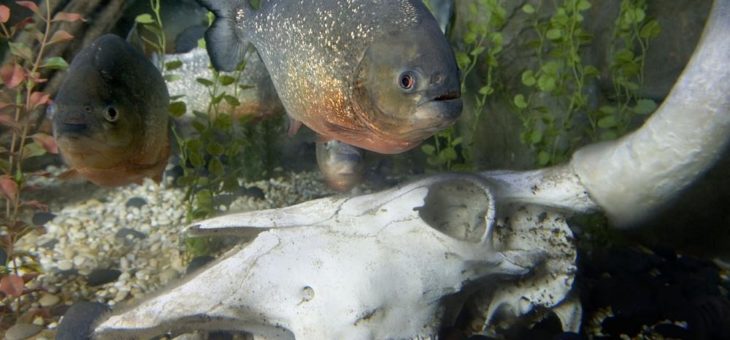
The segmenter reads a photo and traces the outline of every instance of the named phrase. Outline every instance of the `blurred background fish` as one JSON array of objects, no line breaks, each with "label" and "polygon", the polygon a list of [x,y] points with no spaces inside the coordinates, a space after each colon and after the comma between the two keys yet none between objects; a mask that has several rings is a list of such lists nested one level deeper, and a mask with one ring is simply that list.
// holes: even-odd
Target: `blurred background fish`
[{"label": "blurred background fish", "polygon": [[141,182],[146,176],[160,182],[170,151],[168,128],[168,112],[169,98],[166,85],[159,71],[146,58],[123,39],[115,35],[108,34],[102,36],[85,48],[75,57],[50,109],[54,135],[64,160],[70,169],[63,177],[81,176],[98,185],[105,186],[117,186]]},{"label": "blurred background fish", "polygon": [[362,151],[352,146],[335,140],[325,142],[318,142],[316,145],[316,157],[318,165],[328,185],[335,190],[344,191],[348,190],[361,182],[364,163]]}]

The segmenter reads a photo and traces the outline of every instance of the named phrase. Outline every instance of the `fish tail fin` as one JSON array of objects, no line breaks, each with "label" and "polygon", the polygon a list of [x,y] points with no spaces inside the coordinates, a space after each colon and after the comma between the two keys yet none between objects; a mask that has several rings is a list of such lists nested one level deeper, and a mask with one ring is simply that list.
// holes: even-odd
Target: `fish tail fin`
[{"label": "fish tail fin", "polygon": [[249,45],[241,27],[245,18],[251,15],[252,11],[247,1],[235,0],[197,0],[200,4],[215,14],[215,19],[212,25],[208,29],[205,34],[206,47],[212,64],[217,70],[228,71],[234,71],[239,64],[244,58]]}]

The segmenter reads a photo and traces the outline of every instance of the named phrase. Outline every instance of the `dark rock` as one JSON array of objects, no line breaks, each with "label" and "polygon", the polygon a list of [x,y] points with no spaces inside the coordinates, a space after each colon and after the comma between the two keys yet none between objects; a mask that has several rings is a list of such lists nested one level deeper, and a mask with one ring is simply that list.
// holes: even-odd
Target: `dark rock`
[{"label": "dark rock", "polygon": [[59,241],[57,239],[53,239],[40,245],[40,247],[47,249],[53,249],[55,246]]},{"label": "dark rock", "polygon": [[640,321],[629,317],[610,317],[605,319],[602,323],[602,328],[603,332],[613,336],[617,337],[623,334],[633,337],[637,335],[641,330],[644,323]]},{"label": "dark rock", "polygon": [[232,340],[234,337],[232,333],[223,331],[215,331],[217,332],[212,332],[208,334],[208,340]]},{"label": "dark rock", "polygon": [[138,197],[131,197],[126,203],[126,207],[134,207],[139,208],[147,204],[147,202],[144,198]]},{"label": "dark rock", "polygon": [[52,220],[56,217],[56,215],[52,213],[48,212],[38,212],[33,214],[32,219],[32,223],[37,226],[41,226]]},{"label": "dark rock", "polygon": [[4,249],[5,248],[0,247],[0,265],[6,265],[7,261],[7,254]]},{"label": "dark rock", "polygon": [[252,197],[258,199],[264,199],[265,195],[264,191],[260,188],[256,186],[252,186],[247,188],[242,188],[242,193],[243,195]]},{"label": "dark rock", "polygon": [[193,272],[203,267],[215,259],[214,257],[210,256],[199,256],[194,258],[193,258],[188,265],[186,269],[186,274],[192,273]]},{"label": "dark rock", "polygon": [[95,302],[77,302],[70,307],[62,319],[57,329],[56,340],[74,340],[91,339],[92,328],[96,321],[101,319],[110,309],[107,305]]},{"label": "dark rock", "polygon": [[658,325],[654,326],[654,332],[661,334],[664,338],[681,339],[691,339],[691,333],[686,329],[682,327],[672,324],[663,323]]},{"label": "dark rock", "polygon": [[691,307],[689,325],[689,329],[692,333],[693,337],[700,339],[730,339],[730,301],[726,297],[718,296],[702,296],[692,300]]},{"label": "dark rock", "polygon": [[121,274],[120,270],[110,269],[94,269],[87,277],[87,281],[88,285],[93,286],[97,286],[116,281]]},{"label": "dark rock", "polygon": [[123,228],[118,231],[115,236],[119,238],[127,240],[130,235],[132,239],[144,239],[148,236],[146,234],[136,230],[128,228]]},{"label": "dark rock", "polygon": [[564,332],[553,337],[554,340],[578,340],[585,339],[585,337],[580,335],[581,334],[570,332]]}]

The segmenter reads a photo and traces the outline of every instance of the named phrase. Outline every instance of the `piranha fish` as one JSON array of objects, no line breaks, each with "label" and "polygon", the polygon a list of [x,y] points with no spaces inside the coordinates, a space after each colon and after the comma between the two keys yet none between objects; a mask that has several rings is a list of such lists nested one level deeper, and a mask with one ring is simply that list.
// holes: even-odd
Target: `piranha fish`
[{"label": "piranha fish", "polygon": [[363,156],[360,150],[350,145],[334,140],[324,142],[320,142],[316,143],[316,156],[318,165],[329,187],[339,191],[346,191],[350,189],[361,182],[363,169]]},{"label": "piranha fish", "polygon": [[165,83],[159,71],[139,52],[120,37],[113,35],[104,35],[82,50],[73,60],[51,108],[53,132],[61,154],[70,169],[63,177],[81,176],[100,186],[117,186],[141,182],[145,176],[160,181],[170,153],[168,129],[168,113],[169,97]]},{"label": "piranha fish", "polygon": [[302,123],[321,135],[323,141],[336,140],[361,148],[384,154],[398,153],[411,149],[436,132],[449,126],[462,113],[459,73],[452,50],[433,16],[419,0],[314,0],[308,1],[262,0],[259,9],[253,9],[248,0],[197,0],[214,13],[217,19],[206,33],[206,44],[213,66],[220,70],[230,71],[243,59],[249,42],[256,48],[270,74],[279,97],[293,122],[291,132],[295,132]]}]

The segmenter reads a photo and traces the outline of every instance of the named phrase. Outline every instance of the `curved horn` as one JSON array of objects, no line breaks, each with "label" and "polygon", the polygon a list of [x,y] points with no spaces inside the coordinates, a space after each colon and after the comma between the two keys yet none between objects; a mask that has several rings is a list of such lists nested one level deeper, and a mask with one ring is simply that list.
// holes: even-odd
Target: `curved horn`
[{"label": "curved horn", "polygon": [[586,146],[575,152],[569,164],[527,172],[505,171],[488,171],[481,174],[493,183],[498,200],[504,202],[515,201],[531,203],[582,212],[603,209],[615,225],[622,227],[634,225],[651,214],[688,186],[716,161],[730,138],[730,29],[730,0],[716,0],[699,43],[691,59],[665,101],[640,129],[617,140]]},{"label": "curved horn", "polygon": [[697,48],[669,95],[659,108],[640,129],[615,141],[587,146],[577,151],[570,163],[592,198],[618,226],[629,226],[640,221],[662,206],[689,185],[718,159],[730,138],[730,23],[730,0],[716,0]]}]

